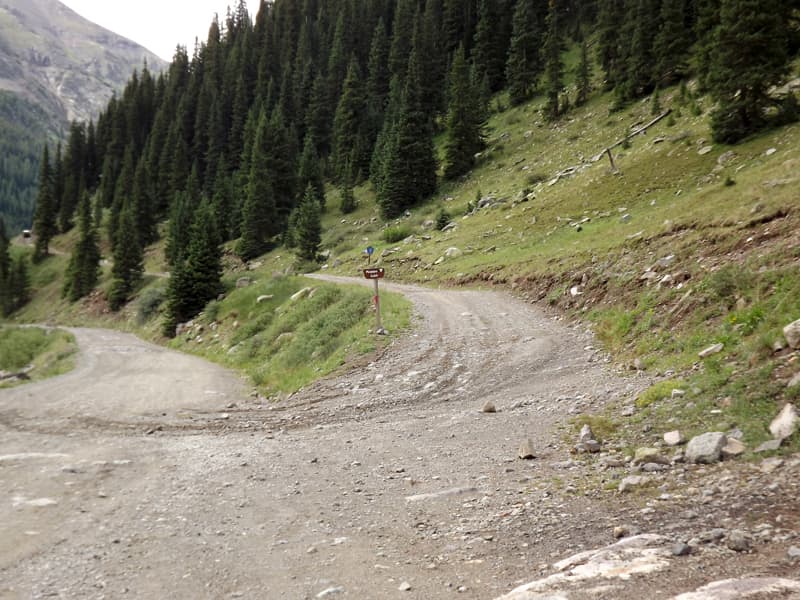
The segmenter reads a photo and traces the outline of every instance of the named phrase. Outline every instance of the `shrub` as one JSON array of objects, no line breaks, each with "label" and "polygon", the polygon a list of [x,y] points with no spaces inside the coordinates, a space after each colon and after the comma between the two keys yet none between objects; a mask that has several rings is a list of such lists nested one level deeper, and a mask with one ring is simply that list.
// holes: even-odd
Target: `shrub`
[{"label": "shrub", "polygon": [[137,320],[140,325],[145,323],[157,314],[164,300],[164,288],[151,288],[144,291],[141,295],[138,302]]},{"label": "shrub", "polygon": [[385,229],[382,235],[383,240],[390,244],[398,242],[412,235],[412,231],[410,227],[405,225],[399,225],[397,226],[389,227]]}]

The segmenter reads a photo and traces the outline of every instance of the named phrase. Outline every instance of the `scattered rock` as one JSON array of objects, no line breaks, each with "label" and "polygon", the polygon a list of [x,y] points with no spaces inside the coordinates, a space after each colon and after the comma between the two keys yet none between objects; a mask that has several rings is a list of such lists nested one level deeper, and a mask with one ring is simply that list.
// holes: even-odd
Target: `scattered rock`
[{"label": "scattered rock", "polygon": [[463,255],[463,253],[459,248],[455,247],[450,247],[445,251],[444,256],[447,258],[455,258],[459,257]]},{"label": "scattered rock", "polygon": [[403,582],[402,582],[398,588],[399,591],[410,591],[412,588],[411,584],[405,581]]},{"label": "scattered rock", "polygon": [[794,405],[790,403],[785,405],[779,414],[771,423],[769,427],[772,437],[778,440],[783,440],[788,438],[794,434],[800,424],[800,417]]},{"label": "scattered rock", "polygon": [[771,474],[779,468],[783,466],[784,462],[783,458],[777,457],[771,457],[762,461],[760,468],[761,471],[766,474]]},{"label": "scattered rock", "polygon": [[331,587],[322,591],[315,596],[319,599],[323,598],[327,598],[344,592],[344,587]]},{"label": "scattered rock", "polygon": [[595,440],[595,436],[589,424],[584,424],[579,434],[579,442],[583,443],[590,440]]},{"label": "scattered rock", "polygon": [[800,386],[800,372],[797,372],[787,384],[787,388],[792,388],[798,386]]},{"label": "scattered rock", "polygon": [[720,432],[709,432],[695,437],[690,440],[686,449],[686,460],[691,463],[711,463],[718,462],[721,457],[722,448],[727,444],[727,438],[725,434]]},{"label": "scattered rock", "polygon": [[742,455],[746,450],[746,446],[739,439],[728,437],[726,445],[722,448],[721,453],[724,458],[733,458]]},{"label": "scattered rock", "polygon": [[775,440],[770,440],[763,443],[756,447],[754,451],[756,453],[761,453],[765,452],[778,450],[780,448],[782,441],[780,438]]},{"label": "scattered rock", "polygon": [[686,438],[683,433],[677,430],[676,430],[665,433],[663,436],[663,439],[666,445],[672,447],[684,444],[686,442]]},{"label": "scattered rock", "polygon": [[715,582],[702,586],[695,591],[684,593],[676,596],[671,600],[696,600],[760,598],[789,598],[793,592],[800,592],[800,582],[787,579],[765,577],[757,578],[729,579]]},{"label": "scattered rock", "polygon": [[698,154],[702,156],[708,154],[713,150],[713,146],[705,146],[698,150]]},{"label": "scattered rock", "polygon": [[656,448],[644,447],[636,449],[633,461],[634,464],[642,464],[651,463],[664,465],[669,464],[669,460],[665,457],[661,455],[660,450]]},{"label": "scattered rock", "polygon": [[291,302],[295,302],[308,296],[309,296],[312,291],[312,287],[306,287],[293,294],[290,298]]},{"label": "scattered rock", "polygon": [[623,526],[618,526],[614,527],[612,535],[616,539],[621,539],[630,535],[631,531],[630,527],[625,525]]},{"label": "scattered rock", "polygon": [[800,348],[800,319],[799,319],[785,326],[783,330],[784,335],[789,345],[792,349],[796,349]]},{"label": "scattered rock", "polygon": [[671,550],[672,556],[686,556],[691,554],[692,548],[687,544],[682,542],[678,542],[672,546]]},{"label": "scattered rock", "polygon": [[724,348],[724,344],[718,343],[710,346],[698,353],[699,358],[706,358],[713,355],[721,352]]},{"label": "scattered rock", "polygon": [[800,560],[800,547],[794,546],[790,546],[787,552],[787,558],[792,561]]},{"label": "scattered rock", "polygon": [[253,282],[252,278],[248,277],[241,277],[237,279],[236,283],[236,287],[239,288],[244,288],[250,286]]},{"label": "scattered rock", "polygon": [[598,453],[602,448],[600,443],[596,440],[588,440],[582,443],[582,445],[586,452],[593,453]]},{"label": "scattered rock", "polygon": [[729,533],[726,543],[728,548],[737,552],[744,552],[749,550],[751,546],[751,538],[746,532],[739,530],[734,530]]},{"label": "scattered rock", "polygon": [[530,439],[526,439],[528,440],[523,441],[518,450],[518,457],[524,460],[535,459],[535,454],[533,450],[533,445]]},{"label": "scattered rock", "polygon": [[269,294],[265,295],[262,295],[258,296],[257,300],[257,304],[261,304],[262,303],[273,299],[275,295]]},{"label": "scattered rock", "polygon": [[489,401],[487,401],[482,408],[482,412],[485,413],[496,413],[496,407],[493,402]]},{"label": "scattered rock", "polygon": [[771,156],[777,152],[777,149],[773,147],[766,150],[765,155],[767,156]]},{"label": "scattered rock", "polygon": [[619,485],[619,491],[625,493],[644,486],[649,482],[649,478],[642,476],[636,475],[632,475],[622,479]]},{"label": "scattered rock", "polygon": [[719,165],[724,166],[728,164],[734,160],[737,156],[735,152],[731,151],[727,151],[718,157],[717,162]]}]

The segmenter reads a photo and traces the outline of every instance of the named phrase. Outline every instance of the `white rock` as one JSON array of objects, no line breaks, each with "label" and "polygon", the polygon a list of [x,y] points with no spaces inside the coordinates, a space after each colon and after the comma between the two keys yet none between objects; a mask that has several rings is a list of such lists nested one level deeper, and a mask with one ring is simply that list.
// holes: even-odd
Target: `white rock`
[{"label": "white rock", "polygon": [[676,430],[665,433],[663,436],[664,443],[670,446],[676,446],[685,443],[686,439],[682,432]]},{"label": "white rock", "polygon": [[455,247],[449,247],[445,252],[445,257],[450,258],[456,258],[462,256],[463,253],[459,248]]},{"label": "white rock", "polygon": [[584,443],[591,440],[595,440],[595,436],[589,424],[584,424],[579,434],[579,442]]},{"label": "white rock", "polygon": [[645,485],[649,482],[649,478],[642,476],[634,475],[623,478],[620,483],[618,488],[620,492],[628,492],[636,488],[641,487]]},{"label": "white rock", "polygon": [[783,440],[794,434],[800,424],[800,417],[797,410],[793,404],[786,404],[779,414],[772,422],[769,427],[772,436],[776,439]]},{"label": "white rock", "polygon": [[799,319],[785,326],[783,330],[784,335],[791,348],[795,349],[800,348],[800,319]]},{"label": "white rock", "polygon": [[674,597],[672,600],[729,600],[749,598],[791,598],[793,592],[800,592],[800,582],[788,579],[765,577],[761,578],[728,579],[710,583],[699,588],[693,592],[684,593]]},{"label": "white rock", "polygon": [[721,452],[723,457],[727,458],[731,458],[739,456],[746,451],[746,447],[743,442],[737,439],[728,437],[726,445],[722,448]]},{"label": "white rock", "polygon": [[721,342],[713,345],[706,348],[697,354],[701,358],[706,358],[715,354],[717,354],[723,350],[724,346]]}]

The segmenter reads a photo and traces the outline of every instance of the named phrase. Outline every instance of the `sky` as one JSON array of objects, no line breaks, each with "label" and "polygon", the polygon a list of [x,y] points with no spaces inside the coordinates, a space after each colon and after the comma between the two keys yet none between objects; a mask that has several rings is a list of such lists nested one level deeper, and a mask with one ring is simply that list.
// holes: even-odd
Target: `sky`
[{"label": "sky", "polygon": [[[219,16],[220,22],[224,22],[228,5],[236,5],[235,0],[61,0],[61,2],[85,18],[141,45],[167,61],[171,61],[177,44],[185,45],[191,57],[196,36],[201,42],[206,40],[209,27],[216,12]],[[246,3],[252,12],[258,5],[257,0]]]}]

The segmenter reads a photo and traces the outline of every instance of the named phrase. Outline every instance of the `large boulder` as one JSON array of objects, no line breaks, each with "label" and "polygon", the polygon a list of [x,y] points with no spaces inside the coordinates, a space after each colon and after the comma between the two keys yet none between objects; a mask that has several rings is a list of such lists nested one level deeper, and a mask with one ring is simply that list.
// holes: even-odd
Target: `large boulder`
[{"label": "large boulder", "polygon": [[718,432],[709,432],[692,438],[687,445],[685,457],[688,462],[693,463],[714,463],[720,460],[723,447],[727,444],[727,437],[724,433]]}]

